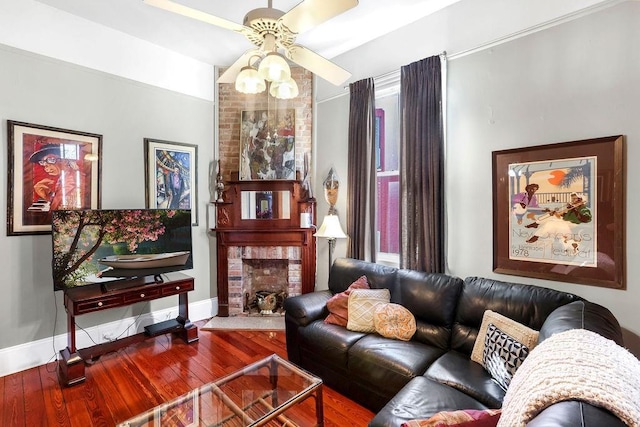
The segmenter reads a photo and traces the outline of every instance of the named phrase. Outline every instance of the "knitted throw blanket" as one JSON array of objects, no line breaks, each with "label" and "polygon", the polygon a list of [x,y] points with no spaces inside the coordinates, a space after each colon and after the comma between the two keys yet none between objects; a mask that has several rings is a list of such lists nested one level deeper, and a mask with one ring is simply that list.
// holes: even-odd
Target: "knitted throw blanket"
[{"label": "knitted throw blanket", "polygon": [[498,427],[523,427],[545,408],[557,402],[569,400],[579,400],[609,410],[629,426],[640,426],[640,361],[624,348],[596,333],[582,329],[575,329],[553,335],[535,347],[514,375],[503,402],[502,413]]}]

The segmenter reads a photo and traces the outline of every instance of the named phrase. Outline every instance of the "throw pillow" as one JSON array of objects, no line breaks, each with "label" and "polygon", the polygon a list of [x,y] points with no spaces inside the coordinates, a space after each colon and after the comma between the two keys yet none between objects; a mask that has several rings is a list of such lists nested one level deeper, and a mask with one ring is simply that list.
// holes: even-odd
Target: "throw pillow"
[{"label": "throw pillow", "polygon": [[411,312],[406,308],[398,304],[390,303],[388,304],[379,304],[375,310],[374,315],[374,326],[377,333],[384,337],[406,341],[410,340],[416,330],[416,323],[415,318]]},{"label": "throw pillow", "polygon": [[412,420],[402,423],[400,427],[491,427],[495,427],[499,420],[501,413],[501,409],[474,410],[470,409],[468,410],[444,411],[436,414],[428,419]]},{"label": "throw pillow", "polygon": [[327,323],[334,324],[345,327],[347,326],[348,318],[348,298],[352,290],[357,289],[370,289],[367,278],[364,274],[351,284],[348,289],[340,293],[333,295],[327,302],[327,307],[330,313],[324,320]]},{"label": "throw pillow", "polygon": [[348,318],[347,329],[354,331],[370,333],[376,332],[373,318],[375,310],[378,304],[390,303],[390,293],[388,289],[355,289],[349,294],[348,305]]},{"label": "throw pillow", "polygon": [[498,385],[505,390],[507,389],[512,377],[533,348],[537,345],[539,332],[517,322],[491,310],[487,310],[484,314],[482,323],[472,352],[471,359],[480,364],[487,370]]}]

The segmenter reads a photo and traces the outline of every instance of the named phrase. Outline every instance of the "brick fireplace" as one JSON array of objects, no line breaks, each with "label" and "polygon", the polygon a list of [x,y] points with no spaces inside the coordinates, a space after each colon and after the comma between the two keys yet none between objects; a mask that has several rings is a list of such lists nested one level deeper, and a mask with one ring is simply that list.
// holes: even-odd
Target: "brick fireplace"
[{"label": "brick fireplace", "polygon": [[[285,294],[289,297],[310,292],[315,289],[316,271],[316,239],[314,235],[315,229],[301,224],[301,213],[311,213],[311,221],[315,224],[315,201],[302,187],[302,183],[297,180],[255,180],[251,181],[234,180],[225,182],[224,200],[215,202],[216,210],[215,226],[212,230],[216,237],[218,315],[222,317],[252,314],[250,310],[244,310],[250,301],[254,299],[258,291]],[[290,212],[286,217],[269,219],[247,219],[242,217],[242,205],[241,194],[247,191],[271,191],[289,195],[288,204]]]},{"label": "brick fireplace", "polygon": [[250,309],[250,304],[256,297],[256,293],[260,291],[268,291],[274,293],[285,293],[287,297],[302,294],[302,252],[300,247],[292,246],[274,246],[270,247],[250,246],[243,247],[237,246],[231,246],[227,248],[228,280],[228,306],[229,316],[254,314],[255,310]]}]

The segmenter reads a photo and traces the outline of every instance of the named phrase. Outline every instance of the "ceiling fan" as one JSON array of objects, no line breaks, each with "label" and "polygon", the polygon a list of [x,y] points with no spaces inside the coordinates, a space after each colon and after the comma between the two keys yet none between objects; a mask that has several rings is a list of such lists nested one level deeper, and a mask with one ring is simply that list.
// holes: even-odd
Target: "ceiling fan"
[{"label": "ceiling fan", "polygon": [[219,77],[218,83],[233,83],[242,68],[264,58],[268,53],[282,51],[288,59],[335,85],[343,84],[352,74],[318,54],[300,45],[295,44],[296,36],[358,5],[358,0],[303,0],[286,13],[272,7],[272,0],[268,0],[268,7],[251,10],[245,16],[242,25],[169,0],[142,0],[147,4],[175,13],[240,33],[257,46],[247,51]]}]

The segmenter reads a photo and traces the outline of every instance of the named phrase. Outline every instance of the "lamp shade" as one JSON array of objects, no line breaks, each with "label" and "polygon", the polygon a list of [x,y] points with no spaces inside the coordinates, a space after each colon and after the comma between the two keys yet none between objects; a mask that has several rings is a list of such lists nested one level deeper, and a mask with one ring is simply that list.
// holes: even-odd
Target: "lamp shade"
[{"label": "lamp shade", "polygon": [[281,99],[290,99],[294,98],[298,96],[299,92],[297,84],[293,78],[288,78],[290,79],[280,82],[275,82],[271,83],[270,89],[270,93],[273,97]]},{"label": "lamp shade", "polygon": [[280,82],[288,80],[291,78],[290,67],[284,58],[278,52],[269,52],[261,61],[258,69],[258,73],[261,78],[270,82]]},{"label": "lamp shade", "polygon": [[266,88],[266,84],[263,78],[258,75],[258,71],[252,66],[244,66],[241,70],[236,79],[235,85],[235,89],[241,93],[254,94],[263,92]]},{"label": "lamp shade", "polygon": [[342,238],[346,238],[347,236],[342,229],[337,215],[326,215],[323,220],[323,222],[318,230],[313,236],[326,238],[331,239]]}]

